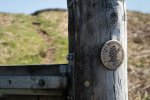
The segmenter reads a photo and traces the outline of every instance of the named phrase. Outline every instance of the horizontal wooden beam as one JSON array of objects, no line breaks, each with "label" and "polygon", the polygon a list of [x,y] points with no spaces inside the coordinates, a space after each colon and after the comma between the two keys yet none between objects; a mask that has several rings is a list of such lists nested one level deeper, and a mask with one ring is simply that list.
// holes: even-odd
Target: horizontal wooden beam
[{"label": "horizontal wooden beam", "polygon": [[0,76],[0,88],[3,89],[65,89],[67,84],[67,77],[59,76]]},{"label": "horizontal wooden beam", "polygon": [[43,95],[58,96],[64,96],[66,94],[66,90],[54,90],[56,89],[52,90],[48,90],[50,89],[44,90],[46,89],[43,90],[39,89],[35,90],[27,89],[0,89],[0,93],[2,96],[5,95]]},{"label": "horizontal wooden beam", "polygon": [[0,68],[0,76],[62,76],[62,75],[64,76],[67,72],[67,70],[68,64],[56,64],[52,65],[14,65],[8,66],[4,65],[6,66],[2,65],[4,66],[1,65]]},{"label": "horizontal wooden beam", "polygon": [[25,95],[45,95],[62,96],[66,93],[67,85],[67,81],[68,65],[66,64],[56,64],[54,65],[21,65],[5,66],[0,66],[0,94]]}]

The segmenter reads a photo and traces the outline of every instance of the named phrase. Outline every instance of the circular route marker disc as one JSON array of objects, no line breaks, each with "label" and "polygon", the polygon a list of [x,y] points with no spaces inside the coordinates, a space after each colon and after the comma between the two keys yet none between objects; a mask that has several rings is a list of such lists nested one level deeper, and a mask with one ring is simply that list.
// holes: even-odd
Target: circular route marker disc
[{"label": "circular route marker disc", "polygon": [[106,42],[101,51],[101,58],[102,62],[105,66],[106,67],[110,69],[117,69],[122,63],[124,59],[124,51],[122,46],[118,41],[114,40],[109,40],[111,41]]}]

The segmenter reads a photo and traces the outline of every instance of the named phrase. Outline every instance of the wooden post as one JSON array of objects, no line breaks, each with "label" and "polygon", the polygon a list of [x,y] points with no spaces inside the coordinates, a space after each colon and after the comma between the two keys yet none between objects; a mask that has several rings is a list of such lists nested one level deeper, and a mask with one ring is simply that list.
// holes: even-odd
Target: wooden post
[{"label": "wooden post", "polygon": [[[77,100],[128,100],[127,77],[127,43],[126,20],[126,15],[125,0],[68,0],[69,21],[69,25],[70,53],[74,53],[73,74],[75,83],[72,85],[75,87],[74,92],[74,99]],[[117,59],[117,51],[115,47],[115,53],[108,47],[106,51],[104,46],[109,46],[109,43],[115,46],[112,41],[118,41],[114,43],[116,43],[119,45],[118,51],[121,52],[121,56],[120,59]],[[114,58],[112,64],[104,61],[110,58],[105,54],[107,53],[111,54],[111,51]],[[115,65],[120,61],[121,62],[116,68]],[[104,48],[104,52],[102,52],[102,48]],[[101,62],[103,58],[104,62]],[[121,49],[123,51],[119,51]],[[101,54],[104,53],[104,55]]]}]

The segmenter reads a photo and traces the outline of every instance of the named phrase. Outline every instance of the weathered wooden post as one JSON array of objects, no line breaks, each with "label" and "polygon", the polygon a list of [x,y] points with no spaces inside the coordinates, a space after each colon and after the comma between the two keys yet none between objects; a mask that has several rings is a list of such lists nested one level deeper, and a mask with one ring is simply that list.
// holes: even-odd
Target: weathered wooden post
[{"label": "weathered wooden post", "polygon": [[72,88],[74,97],[75,100],[128,100],[127,81],[127,43],[126,20],[126,9],[124,0],[68,0],[69,22],[69,35],[70,49],[69,53],[74,55],[74,59],[71,59],[73,63],[68,63],[72,66],[74,79],[73,80],[74,83]]}]

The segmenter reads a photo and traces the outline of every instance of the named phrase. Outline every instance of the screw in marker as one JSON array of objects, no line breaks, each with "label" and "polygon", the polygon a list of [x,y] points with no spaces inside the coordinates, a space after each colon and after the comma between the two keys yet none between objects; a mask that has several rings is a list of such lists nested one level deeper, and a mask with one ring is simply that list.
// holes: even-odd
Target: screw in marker
[{"label": "screw in marker", "polygon": [[90,82],[89,81],[85,81],[84,84],[84,86],[89,87],[90,86]]}]

